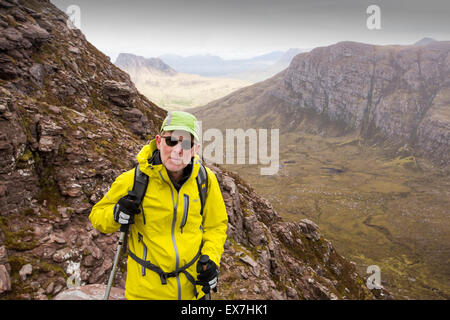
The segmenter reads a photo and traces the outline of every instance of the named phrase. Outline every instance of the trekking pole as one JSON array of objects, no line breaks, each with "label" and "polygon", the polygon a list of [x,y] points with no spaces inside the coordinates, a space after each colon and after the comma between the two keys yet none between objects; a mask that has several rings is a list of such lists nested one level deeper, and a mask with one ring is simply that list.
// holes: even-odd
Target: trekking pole
[{"label": "trekking pole", "polygon": [[[206,271],[207,267],[207,264],[209,260],[209,256],[207,255],[202,255],[199,260],[199,261],[202,266],[202,270],[205,271]],[[205,299],[207,300],[211,300],[211,288],[208,294],[207,292],[205,295]]]},{"label": "trekking pole", "polygon": [[120,230],[120,235],[117,248],[116,251],[113,265],[109,278],[107,287],[105,293],[104,300],[108,300],[109,298],[111,288],[113,283],[116,270],[121,250],[127,235],[129,229],[129,225],[121,225]]}]

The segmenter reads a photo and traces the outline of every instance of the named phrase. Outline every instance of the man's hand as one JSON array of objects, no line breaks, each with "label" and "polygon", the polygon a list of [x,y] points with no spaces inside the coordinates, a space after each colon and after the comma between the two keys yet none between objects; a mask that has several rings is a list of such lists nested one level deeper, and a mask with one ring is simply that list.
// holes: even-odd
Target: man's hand
[{"label": "man's hand", "polygon": [[121,198],[115,206],[114,209],[114,220],[119,223],[123,225],[130,225],[134,223],[134,215],[140,213],[140,210],[138,206],[131,200],[129,196],[124,196],[126,197]]},{"label": "man's hand", "polygon": [[197,276],[198,281],[197,283],[203,286],[202,291],[206,294],[210,293],[211,288],[215,292],[217,292],[218,273],[218,269],[216,264],[206,255],[202,255],[197,263],[197,267],[198,278]]}]

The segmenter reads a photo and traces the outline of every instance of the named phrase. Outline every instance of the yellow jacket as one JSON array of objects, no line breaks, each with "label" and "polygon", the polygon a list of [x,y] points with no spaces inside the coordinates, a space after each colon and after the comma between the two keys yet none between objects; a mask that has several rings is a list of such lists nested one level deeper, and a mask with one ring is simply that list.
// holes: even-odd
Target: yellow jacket
[{"label": "yellow jacket", "polygon": [[[228,220],[225,206],[216,176],[210,169],[206,168],[208,176],[208,191],[203,213],[200,215],[201,204],[196,179],[200,166],[196,155],[191,175],[178,192],[173,185],[164,166],[159,163],[148,163],[156,149],[156,143],[153,139],[148,145],[144,146],[137,156],[138,163],[141,171],[149,176],[149,181],[146,193],[141,206],[141,213],[135,216],[135,223],[130,227],[129,244],[129,250],[142,260],[146,260],[159,267],[165,272],[172,272],[184,266],[193,260],[197,254],[202,243],[201,253],[207,255],[219,266],[225,240]],[[167,278],[167,284],[163,285],[160,276],[155,272],[144,267],[129,256],[127,262],[127,275],[125,293],[126,299],[195,299],[194,287],[185,274],[181,272],[178,276]],[[133,189],[135,168],[118,176],[107,193],[92,209],[89,218],[95,228],[104,233],[111,233],[117,231],[121,225],[115,221],[113,215],[113,209],[119,199],[127,195]],[[196,280],[197,276],[195,261],[186,271]],[[197,286],[198,299],[204,295],[201,290],[201,286]]]}]

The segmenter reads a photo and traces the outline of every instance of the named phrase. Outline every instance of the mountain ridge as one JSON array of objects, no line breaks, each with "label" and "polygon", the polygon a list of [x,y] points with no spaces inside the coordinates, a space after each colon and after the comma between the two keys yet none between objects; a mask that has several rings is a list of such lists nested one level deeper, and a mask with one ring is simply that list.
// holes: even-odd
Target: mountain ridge
[{"label": "mountain ridge", "polygon": [[[283,130],[298,130],[314,131],[323,134],[337,135],[354,131],[359,133],[366,141],[391,142],[398,148],[406,144],[416,150],[419,155],[427,155],[442,165],[450,164],[450,155],[448,143],[450,139],[449,127],[450,117],[447,101],[450,89],[450,65],[449,60],[450,42],[433,42],[425,46],[378,46],[347,41],[324,47],[316,48],[309,52],[296,55],[287,69],[266,80],[235,92],[225,97],[193,110],[197,115],[218,127],[227,125],[232,128],[236,125],[216,111],[225,108],[231,108],[240,119],[244,119],[254,127],[260,125],[272,127],[277,126]],[[272,124],[262,122],[258,119],[266,118],[273,115]]]},{"label": "mountain ridge", "polygon": [[303,50],[296,48],[292,48],[286,51],[275,51],[265,54],[249,58],[241,59],[224,59],[218,56],[210,55],[181,56],[172,54],[163,55],[159,57],[168,64],[172,66],[177,70],[181,72],[196,74],[209,77],[224,77],[235,78],[245,80],[260,81],[278,72],[287,67],[294,53]]}]

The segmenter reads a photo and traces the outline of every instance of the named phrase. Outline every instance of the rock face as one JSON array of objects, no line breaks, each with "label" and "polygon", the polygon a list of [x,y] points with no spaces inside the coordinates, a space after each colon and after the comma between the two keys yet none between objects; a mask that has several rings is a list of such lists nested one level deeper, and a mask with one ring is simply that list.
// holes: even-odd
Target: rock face
[{"label": "rock face", "polygon": [[[39,192],[39,188],[47,188],[44,197],[50,196],[48,202],[58,201],[48,193],[50,189],[61,191],[61,195],[71,197],[70,203],[79,211],[88,204],[81,201],[86,195],[84,187],[89,185],[90,193],[97,188],[106,188],[97,182],[98,178],[105,173],[114,176],[125,163],[120,163],[121,159],[131,159],[131,155],[140,148],[141,140],[155,133],[156,124],[164,117],[165,112],[140,95],[127,75],[110,63],[109,59],[89,44],[79,30],[67,28],[65,15],[46,1],[27,1],[25,6],[13,1],[10,8],[1,7],[0,42],[0,58],[7,62],[1,63],[0,78],[0,174],[2,178],[0,184],[0,209],[4,212],[17,210]],[[26,22],[21,21],[21,17],[26,17]],[[5,69],[15,71],[7,73]]]},{"label": "rock face", "polygon": [[125,169],[133,166],[135,156],[147,139],[158,131],[158,127],[166,113],[140,94],[126,74],[112,64],[107,57],[92,46],[80,31],[67,27],[67,16],[47,1],[5,1],[0,2],[0,294],[10,298],[30,298],[41,299],[53,296],[66,287],[66,278],[75,275],[83,282],[93,283],[104,280],[105,273],[111,266],[113,250],[111,245],[117,241],[116,236],[102,237],[87,224],[87,216],[93,204],[102,197],[114,178]]},{"label": "rock face", "polygon": [[450,55],[450,42],[436,42],[423,45],[401,46],[378,46],[352,42],[342,42],[326,47],[316,48],[310,52],[297,55],[286,70],[268,80],[238,91],[195,111],[207,123],[216,128],[234,128],[235,123],[228,119],[230,112],[237,115],[232,119],[246,119],[246,127],[266,126],[279,128],[283,131],[301,130],[317,134],[335,136],[350,132],[357,132],[367,141],[384,142],[397,148],[408,146],[414,150],[415,154],[429,157],[438,164],[445,165],[450,163]]},{"label": "rock face", "polygon": [[[58,295],[58,299],[95,298],[102,294],[111,268],[119,233],[105,235],[92,228],[88,216],[92,205],[99,201],[119,174],[135,166],[135,155],[151,136],[157,133],[165,112],[139,94],[127,75],[110,63],[108,58],[94,48],[79,31],[68,28],[65,15],[47,1],[29,0],[25,1],[1,0],[0,8],[0,103],[0,299],[49,299]],[[320,299],[351,298],[358,299],[373,298],[373,294],[365,288],[364,282],[355,272],[354,266],[336,253],[331,244],[321,236],[316,225],[307,220],[297,223],[284,223],[267,201],[259,196],[239,178],[212,165],[221,186],[229,217],[228,237],[221,267],[220,290],[216,298]],[[116,273],[115,286],[124,288],[126,266],[123,257]]]}]

